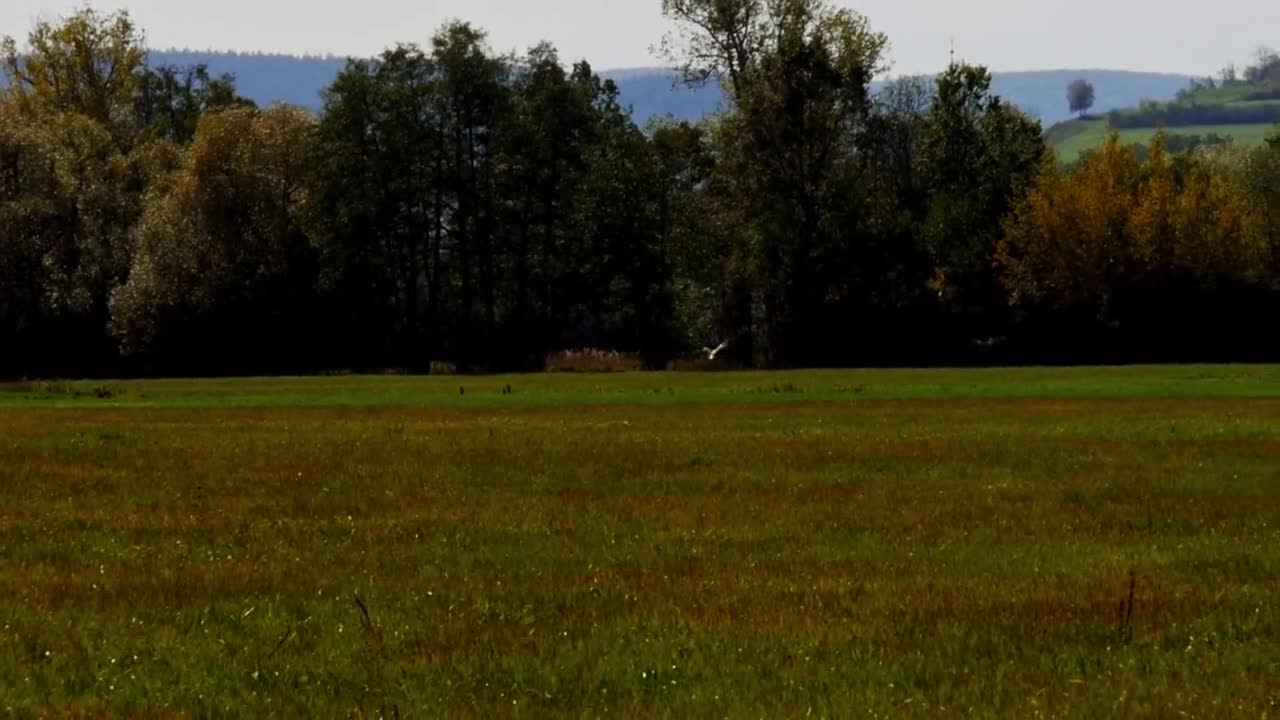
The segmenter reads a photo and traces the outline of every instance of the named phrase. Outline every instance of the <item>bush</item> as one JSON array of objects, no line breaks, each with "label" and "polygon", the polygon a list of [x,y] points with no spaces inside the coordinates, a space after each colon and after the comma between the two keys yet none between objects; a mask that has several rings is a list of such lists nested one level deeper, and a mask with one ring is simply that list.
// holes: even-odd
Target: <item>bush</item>
[{"label": "bush", "polygon": [[84,398],[111,399],[116,397],[120,393],[116,388],[106,384],[90,385],[79,383],[56,381],[21,381],[9,383],[0,384],[0,392],[10,393],[35,398]]},{"label": "bush", "polygon": [[430,362],[429,373],[432,375],[457,375],[457,370],[456,364],[448,362],[436,361]]},{"label": "bush", "polygon": [[548,356],[546,360],[546,372],[600,373],[631,372],[643,370],[643,363],[638,353],[626,353],[610,350],[588,348],[575,350],[564,350]]}]

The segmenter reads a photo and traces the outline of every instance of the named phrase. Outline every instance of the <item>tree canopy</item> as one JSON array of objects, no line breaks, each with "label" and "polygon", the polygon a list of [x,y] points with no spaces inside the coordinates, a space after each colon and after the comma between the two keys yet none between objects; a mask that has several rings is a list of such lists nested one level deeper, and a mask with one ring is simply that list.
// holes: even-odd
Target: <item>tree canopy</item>
[{"label": "tree canopy", "polygon": [[351,59],[327,90],[320,113],[284,106],[258,108],[237,93],[236,78],[193,67],[149,67],[142,34],[126,14],[80,10],[61,20],[37,22],[25,44],[6,39],[0,57],[7,82],[0,94],[0,366],[2,375],[221,374],[453,367],[462,372],[539,369],[558,350],[595,347],[630,352],[655,369],[719,348],[716,364],[772,366],[1275,357],[1279,346],[1244,320],[1280,299],[1280,144],[1250,152],[1219,143],[1154,144],[1140,153],[1113,143],[1066,169],[1047,152],[1040,125],[995,95],[986,68],[956,62],[935,78],[898,78],[876,93],[889,41],[863,17],[826,0],[662,0],[673,29],[662,46],[687,83],[720,83],[729,101],[723,112],[700,122],[665,120],[638,127],[612,83],[583,61],[569,64],[546,42],[517,55],[495,53],[482,29],[460,21],[445,24],[424,45],[398,44],[372,59]]},{"label": "tree canopy", "polygon": [[1070,112],[1085,115],[1094,106],[1096,94],[1094,86],[1087,80],[1082,78],[1074,81],[1068,86],[1067,96]]}]

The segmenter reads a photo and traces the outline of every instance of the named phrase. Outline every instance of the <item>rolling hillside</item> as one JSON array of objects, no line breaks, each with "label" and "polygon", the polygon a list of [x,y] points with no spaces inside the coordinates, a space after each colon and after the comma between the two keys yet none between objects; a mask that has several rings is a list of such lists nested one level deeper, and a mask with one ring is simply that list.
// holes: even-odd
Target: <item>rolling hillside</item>
[{"label": "rolling hillside", "polygon": [[1253,82],[1245,81],[1202,87],[1180,93],[1173,101],[1162,103],[1147,100],[1134,107],[1106,112],[1060,123],[1048,129],[1048,140],[1063,161],[1073,161],[1086,151],[1101,145],[1112,131],[1117,132],[1122,143],[1146,145],[1159,127],[1165,127],[1173,146],[1232,143],[1248,147],[1260,145],[1280,129],[1280,65],[1274,77],[1261,77]]},{"label": "rolling hillside", "polygon": [[[1106,118],[1093,118],[1088,120],[1068,123],[1071,134],[1064,135],[1062,130],[1056,128],[1050,131],[1050,142],[1063,160],[1073,160],[1086,151],[1099,146],[1105,141],[1111,129]],[[1248,147],[1260,146],[1278,130],[1275,124],[1236,124],[1232,125],[1206,125],[1165,128],[1171,135],[1197,135],[1202,137],[1213,135],[1228,138],[1236,144]],[[1156,127],[1117,130],[1122,144],[1146,145],[1156,133]]]}]

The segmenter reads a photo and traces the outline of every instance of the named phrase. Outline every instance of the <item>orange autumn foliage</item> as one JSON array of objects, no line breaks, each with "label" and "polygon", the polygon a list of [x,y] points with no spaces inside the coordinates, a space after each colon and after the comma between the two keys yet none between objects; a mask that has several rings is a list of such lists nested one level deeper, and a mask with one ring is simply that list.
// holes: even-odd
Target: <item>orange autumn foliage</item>
[{"label": "orange autumn foliage", "polygon": [[1076,167],[1064,168],[1051,161],[1045,164],[1033,188],[1019,201],[1006,220],[995,261],[1013,305],[1094,311],[1103,319],[1118,289],[1160,289],[1179,283],[1203,286],[1252,283],[1266,279],[1272,255],[1265,216],[1249,196],[1245,156],[1232,148],[1175,156],[1165,151],[1163,131],[1154,138],[1143,161],[1133,147],[1122,146],[1115,134],[1099,149],[1088,154]]}]

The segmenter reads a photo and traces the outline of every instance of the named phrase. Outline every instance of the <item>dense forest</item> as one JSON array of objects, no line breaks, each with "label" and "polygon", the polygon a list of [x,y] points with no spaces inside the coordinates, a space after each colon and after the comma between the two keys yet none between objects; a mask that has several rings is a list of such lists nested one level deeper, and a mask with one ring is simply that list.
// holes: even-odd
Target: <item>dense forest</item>
[{"label": "dense forest", "polygon": [[581,61],[568,67],[547,43],[514,58],[492,52],[481,29],[459,22],[444,25],[426,45],[399,44],[372,60],[349,60],[325,92],[319,112],[286,105],[259,107],[237,91],[237,78],[193,67],[149,65],[140,32],[127,15],[81,10],[58,22],[38,22],[24,43],[6,39],[0,57],[7,83],[0,93],[0,375],[240,374],[395,368],[423,372],[442,362],[462,372],[541,369],[551,352],[590,347],[633,352],[655,369],[724,343],[727,364],[754,366],[1280,359],[1280,340],[1270,325],[1280,309],[1280,137],[1257,151],[1217,145],[1173,153],[1159,136],[1141,154],[1115,140],[1066,168],[1047,150],[1040,124],[992,93],[990,72],[957,62],[936,78],[899,80],[873,93],[889,41],[858,15],[823,0],[661,0],[676,29],[661,46],[690,86],[718,85],[725,110],[704,120],[636,123],[620,102],[618,86]]}]

